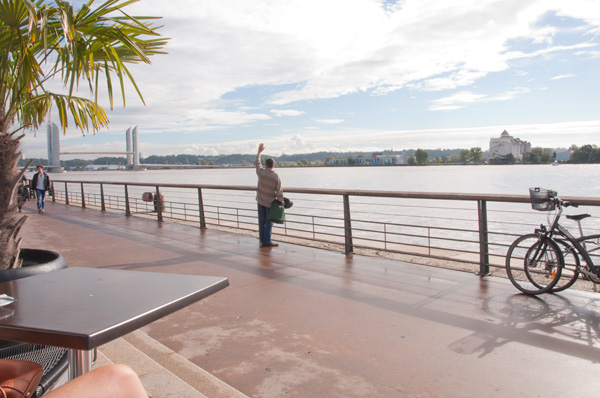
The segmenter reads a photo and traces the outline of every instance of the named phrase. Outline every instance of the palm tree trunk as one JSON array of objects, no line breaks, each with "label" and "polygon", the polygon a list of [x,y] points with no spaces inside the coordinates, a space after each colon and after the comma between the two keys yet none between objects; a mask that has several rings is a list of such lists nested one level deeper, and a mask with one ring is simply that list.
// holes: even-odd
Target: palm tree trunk
[{"label": "palm tree trunk", "polygon": [[4,116],[4,112],[0,109],[0,270],[19,267],[19,251],[21,240],[18,236],[20,230],[27,217],[17,213],[17,202],[16,198],[17,186],[25,170],[24,168],[20,173],[17,169],[17,163],[21,154],[19,150],[20,141],[23,136],[15,137],[14,133],[9,133],[9,123]]}]

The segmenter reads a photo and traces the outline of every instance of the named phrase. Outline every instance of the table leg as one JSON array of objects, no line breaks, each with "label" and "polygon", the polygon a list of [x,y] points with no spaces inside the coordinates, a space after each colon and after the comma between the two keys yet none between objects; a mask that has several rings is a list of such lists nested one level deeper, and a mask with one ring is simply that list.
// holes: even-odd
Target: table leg
[{"label": "table leg", "polygon": [[69,373],[69,380],[72,380],[77,377],[85,373],[89,372],[92,368],[92,359],[91,350],[86,350],[68,349]]}]

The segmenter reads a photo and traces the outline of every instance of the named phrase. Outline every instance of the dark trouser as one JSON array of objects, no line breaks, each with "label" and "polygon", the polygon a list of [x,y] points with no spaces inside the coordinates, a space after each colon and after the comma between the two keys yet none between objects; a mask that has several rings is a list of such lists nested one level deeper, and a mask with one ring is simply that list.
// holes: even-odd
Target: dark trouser
[{"label": "dark trouser", "polygon": [[268,216],[270,208],[258,204],[258,213],[259,231],[259,235],[260,241],[262,245],[271,245],[271,237],[273,222],[269,221]]},{"label": "dark trouser", "polygon": [[36,187],[37,204],[37,208],[40,209],[44,209],[44,203],[45,195],[46,191],[42,189],[37,189]]}]

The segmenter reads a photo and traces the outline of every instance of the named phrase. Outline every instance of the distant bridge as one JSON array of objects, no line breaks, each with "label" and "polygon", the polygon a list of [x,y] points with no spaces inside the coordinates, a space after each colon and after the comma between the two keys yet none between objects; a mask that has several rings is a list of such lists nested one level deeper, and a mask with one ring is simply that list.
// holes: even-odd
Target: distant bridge
[{"label": "distant bridge", "polygon": [[61,171],[60,160],[60,155],[126,155],[127,159],[127,167],[131,169],[138,170],[140,166],[139,163],[138,138],[137,126],[132,130],[130,127],[126,132],[126,151],[119,152],[111,151],[104,152],[100,151],[68,152],[60,152],[60,137],[57,124],[52,123],[48,123],[47,132],[48,142],[48,164],[47,169],[50,171]]}]

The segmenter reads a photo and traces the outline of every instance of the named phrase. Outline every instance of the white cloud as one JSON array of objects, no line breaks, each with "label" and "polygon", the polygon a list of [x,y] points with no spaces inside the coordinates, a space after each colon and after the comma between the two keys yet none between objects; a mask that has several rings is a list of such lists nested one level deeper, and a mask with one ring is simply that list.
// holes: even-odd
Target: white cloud
[{"label": "white cloud", "polygon": [[422,82],[409,85],[407,86],[426,91],[431,91],[452,90],[463,86],[467,86],[472,84],[479,79],[488,74],[484,72],[477,72],[462,70],[455,72],[446,77],[427,79]]},{"label": "white cloud", "polygon": [[[381,1],[367,0],[178,0],[176,6],[163,0],[145,0],[127,8],[131,15],[161,15],[162,35],[172,38],[166,50],[170,54],[154,57],[152,65],[135,65],[130,68],[148,103],[145,108],[130,89],[125,109],[118,107],[110,113],[112,131],[118,132],[139,124],[145,133],[174,132],[210,132],[221,141],[228,139],[222,132],[275,119],[287,133],[284,116],[306,115],[321,124],[340,124],[345,120],[328,117],[342,114],[338,108],[328,112],[325,100],[317,120],[305,106],[303,111],[276,108],[293,102],[331,99],[354,93],[385,95],[405,88],[425,92],[419,99],[437,92],[444,96],[430,103],[430,110],[454,110],[476,102],[506,101],[530,92],[523,87],[497,94],[489,93],[476,85],[485,78],[508,69],[520,62],[514,76],[530,73],[522,63],[568,54],[583,59],[600,58],[596,37],[600,32],[600,8],[595,0],[404,0],[393,6],[384,6]],[[576,27],[586,35],[570,36],[569,46],[556,40],[562,29],[540,20],[555,13],[560,17],[577,19]],[[168,137],[163,144],[175,152],[182,150],[240,151],[255,146],[255,142],[192,146],[170,142]],[[320,148],[322,129],[309,127],[301,131],[299,146],[310,147],[308,136]],[[250,104],[243,91],[264,88]],[[143,151],[155,154],[166,150],[158,144]],[[556,72],[556,78],[570,76]],[[26,139],[25,147],[35,144]],[[344,143],[358,135],[351,134]],[[360,130],[375,134],[376,130]],[[198,133],[199,141],[206,136]],[[70,134],[80,136],[70,128]],[[400,103],[389,107],[401,108]]]},{"label": "white cloud", "polygon": [[429,109],[434,111],[460,109],[466,104],[499,101],[505,101],[513,99],[519,95],[531,92],[528,88],[518,87],[517,88],[501,93],[495,95],[479,94],[464,91],[442,98],[432,101],[433,102]]},{"label": "white cloud", "polygon": [[600,8],[596,0],[571,0],[567,2],[561,1],[561,0],[553,2],[553,8],[557,10],[558,15],[579,19],[587,22],[590,25],[589,34],[596,34],[600,33]]},{"label": "white cloud", "polygon": [[488,97],[484,94],[477,94],[470,92],[464,92],[464,91],[452,95],[447,97],[441,98],[433,101],[433,105],[428,109],[433,110],[439,110],[456,109],[460,107],[464,104],[472,103],[480,101],[485,101]]},{"label": "white cloud", "polygon": [[577,76],[573,74],[563,74],[565,75],[560,75],[552,77],[551,80],[558,80],[566,78],[571,78]]},{"label": "white cloud", "polygon": [[[580,43],[580,44],[569,46],[556,46],[528,53],[524,53],[519,51],[511,52],[506,53],[508,59],[512,59],[533,58],[550,54],[552,53],[561,52],[573,51],[580,56],[586,54],[591,53],[592,49],[597,47],[597,45],[592,43]],[[585,48],[585,51],[574,51],[575,50],[580,50]]]},{"label": "white cloud", "polygon": [[[551,47],[555,28],[535,25],[538,20],[552,10],[557,10],[560,15],[576,17],[600,26],[600,15],[592,0],[570,0],[567,5],[560,1],[544,0],[520,1],[472,0],[440,1],[406,0],[391,8],[371,0],[288,0],[284,1],[208,0],[178,0],[177,7],[162,0],[146,0],[129,8],[145,15],[162,15],[164,24],[163,35],[173,38],[167,48],[168,56],[156,56],[151,67],[141,67],[142,88],[152,109],[162,109],[162,114],[179,115],[186,123],[198,125],[198,119],[187,114],[241,87],[294,83],[302,83],[301,87],[275,92],[271,97],[270,103],[280,105],[303,100],[333,98],[362,91],[371,91],[382,94],[408,86],[424,90],[444,90],[468,86],[490,73],[506,70],[510,60],[523,57],[536,57],[552,51],[566,51],[590,44],[576,44],[571,47]],[[522,38],[548,44],[548,48],[530,54],[522,52],[507,52],[507,41]],[[209,117],[199,121],[209,126],[215,121]]]},{"label": "white cloud", "polygon": [[[569,47],[552,47],[553,28],[534,24],[551,10],[557,10],[561,15],[578,17],[592,23],[597,23],[598,14],[588,1],[563,2],[542,0],[528,1],[460,0],[452,2],[440,1],[407,0],[392,9],[371,0],[292,0],[284,1],[206,0],[199,3],[195,0],[179,0],[177,8],[161,0],[147,0],[137,6],[145,14],[164,15],[164,36],[173,37],[168,47],[169,55],[155,58],[153,66],[144,69],[144,80],[151,81],[149,89],[145,81],[142,86],[153,107],[164,107],[166,113],[180,113],[184,119],[189,109],[201,107],[207,102],[216,100],[240,87],[280,84],[302,84],[297,88],[273,92],[270,103],[280,105],[303,100],[333,98],[362,91],[383,94],[409,86],[423,90],[453,89],[468,86],[490,73],[506,70],[511,60],[524,57],[536,57],[552,51],[567,51],[585,45],[580,43]],[[507,41],[522,38],[545,44],[549,47],[531,54],[521,52],[507,52]],[[175,63],[177,72],[171,72]]]},{"label": "white cloud", "polygon": [[270,111],[276,116],[280,117],[285,116],[299,116],[306,113],[304,111],[292,110],[282,110],[274,109]]},{"label": "white cloud", "polygon": [[[507,130],[512,136],[531,142],[533,146],[538,146],[552,148],[591,144],[590,136],[600,137],[600,119],[595,121],[570,123],[487,126],[468,128],[414,130],[385,130],[349,128],[332,130],[320,129],[304,129],[303,133],[273,137],[264,141],[269,154],[285,154],[308,153],[323,151],[350,151],[371,152],[391,148],[397,150],[423,148],[429,149],[440,148],[462,148],[481,147],[484,151],[488,149],[490,137],[499,137],[503,130]],[[252,139],[223,143],[202,145],[198,153],[215,154],[238,153],[255,153],[260,140]]]},{"label": "white cloud", "polygon": [[314,119],[317,123],[326,124],[339,124],[344,122],[344,120],[342,119]]},{"label": "white cloud", "polygon": [[[594,47],[588,43],[553,47],[552,38],[556,30],[550,27],[538,27],[534,24],[544,15],[560,5],[561,12],[568,15],[570,8],[553,2],[535,1],[493,1],[463,0],[458,2],[432,1],[405,1],[397,12],[374,11],[363,16],[350,11],[348,19],[356,18],[353,32],[362,31],[362,39],[353,51],[338,51],[334,59],[317,58],[313,59],[320,67],[302,80],[304,84],[300,88],[276,93],[271,102],[275,104],[285,104],[301,100],[332,98],[352,93],[371,90],[378,94],[383,94],[409,86],[424,90],[453,89],[470,85],[492,72],[499,72],[509,68],[509,61],[519,58],[543,56],[548,53]],[[519,52],[508,52],[507,42],[516,39],[529,39],[534,42],[547,44],[548,48],[531,53]],[[346,49],[351,38],[339,38],[339,48]],[[338,32],[336,25],[338,18],[333,18],[332,30]],[[361,28],[366,25],[377,28],[370,31]],[[360,45],[365,41],[370,44],[366,46]],[[316,54],[324,53],[317,50]]]},{"label": "white cloud", "polygon": [[188,112],[188,118],[185,122],[189,130],[195,130],[197,126],[205,126],[210,127],[216,125],[238,125],[257,120],[268,120],[272,118],[265,114],[253,114],[237,111],[229,111],[221,109],[196,109]]}]

